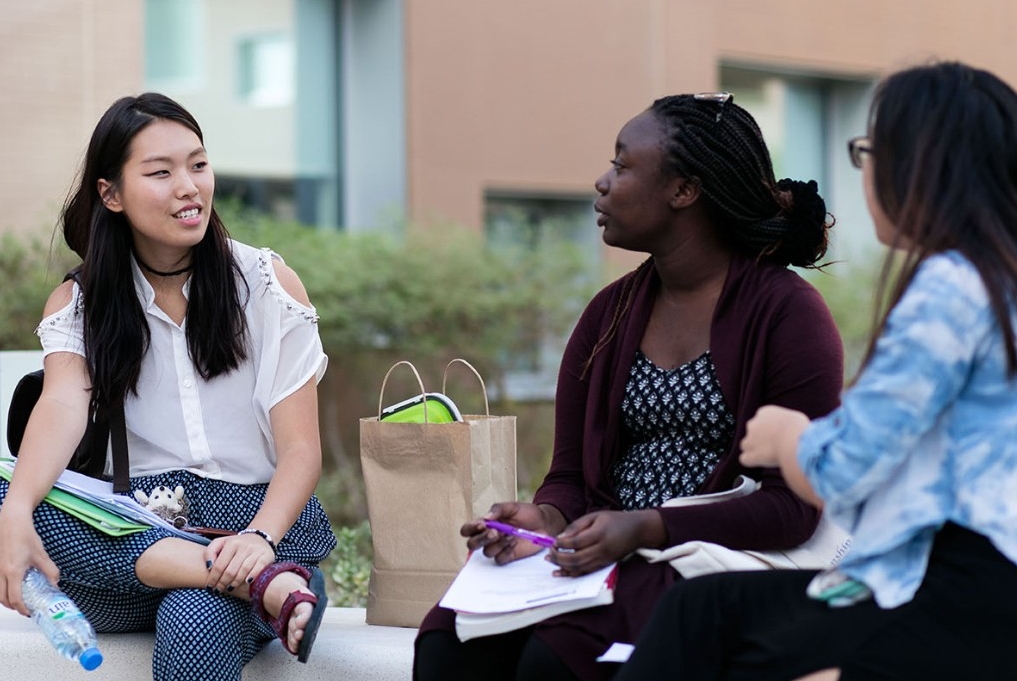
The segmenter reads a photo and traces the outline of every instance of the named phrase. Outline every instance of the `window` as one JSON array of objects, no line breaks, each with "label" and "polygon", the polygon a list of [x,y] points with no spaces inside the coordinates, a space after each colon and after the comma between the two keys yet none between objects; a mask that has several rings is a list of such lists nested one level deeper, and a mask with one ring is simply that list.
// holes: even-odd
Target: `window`
[{"label": "window", "polygon": [[205,58],[205,9],[203,0],[145,0],[145,79],[152,89],[180,91],[199,87],[202,81]]},{"label": "window", "polygon": [[256,177],[246,177],[225,174],[216,176],[216,199],[233,199],[239,201],[240,205],[267,213],[280,220],[291,221],[299,219],[297,208],[297,191],[294,181],[285,179],[271,179]]},{"label": "window", "polygon": [[[488,246],[496,252],[519,249],[529,252],[547,250],[564,243],[578,248],[591,280],[595,281],[599,274],[601,246],[600,233],[595,224],[593,197],[537,197],[489,193],[485,203],[485,235]],[[506,377],[506,390],[510,399],[553,399],[557,373],[566,337],[550,337],[544,332],[541,310],[534,310],[530,319],[520,320],[519,332],[525,336],[542,339],[532,345],[528,351],[508,359],[509,371]]]},{"label": "window", "polygon": [[831,238],[838,257],[864,252],[875,243],[857,172],[853,173],[846,151],[848,138],[865,133],[867,109],[872,87],[872,80],[774,71],[756,67],[728,65],[720,68],[720,88],[734,94],[734,101],[749,111],[758,122],[771,153],[777,179],[788,177],[799,180],[815,179],[831,213],[837,218],[837,228],[832,231]]},{"label": "window", "polygon": [[294,53],[292,41],[286,34],[273,34],[242,39],[238,46],[238,88],[241,99],[256,107],[271,107],[286,106],[292,103],[294,91]]}]

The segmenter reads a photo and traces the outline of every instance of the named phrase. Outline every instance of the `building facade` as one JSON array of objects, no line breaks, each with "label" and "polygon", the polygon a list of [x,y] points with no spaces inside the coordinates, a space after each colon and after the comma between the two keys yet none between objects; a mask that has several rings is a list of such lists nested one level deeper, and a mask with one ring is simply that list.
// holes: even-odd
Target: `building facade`
[{"label": "building facade", "polygon": [[0,1],[0,159],[0,202],[7,207],[0,218],[0,234],[7,231],[34,231],[51,228],[69,188],[98,116],[118,96],[138,90],[144,78],[142,18],[144,6],[136,0],[41,0],[37,2]]},{"label": "building facade", "polygon": [[352,230],[437,229],[452,222],[485,232],[495,242],[567,237],[613,268],[626,268],[639,257],[602,248],[592,212],[593,180],[607,167],[618,128],[658,96],[725,89],[757,116],[774,154],[778,175],[817,180],[838,222],[835,249],[846,256],[872,243],[857,176],[847,163],[844,141],[863,132],[871,84],[884,71],[935,57],[969,61],[1017,83],[1017,67],[1008,49],[1017,29],[1017,5],[1007,0],[711,0],[250,0],[0,0],[0,142],[6,160],[0,190],[4,208],[0,232],[52,226],[96,118],[115,97],[156,88],[190,107],[204,128],[221,193],[310,224]]}]

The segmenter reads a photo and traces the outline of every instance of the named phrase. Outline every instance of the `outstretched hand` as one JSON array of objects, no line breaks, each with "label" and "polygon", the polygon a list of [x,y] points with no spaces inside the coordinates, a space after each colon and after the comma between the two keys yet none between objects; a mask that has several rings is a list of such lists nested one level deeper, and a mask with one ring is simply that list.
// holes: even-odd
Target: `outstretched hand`
[{"label": "outstretched hand", "polygon": [[761,407],[747,423],[745,435],[740,443],[741,453],[739,460],[746,467],[775,467],[782,466],[782,462],[792,463],[797,453],[798,439],[808,426],[810,422],[807,416],[801,412],[777,406],[770,405]]},{"label": "outstretched hand", "polygon": [[799,439],[810,424],[809,418],[802,412],[771,405],[761,407],[753,418],[747,422],[746,433],[740,444],[742,452],[738,460],[746,467],[778,467],[789,487],[801,498],[818,508],[822,508],[823,502],[812,487],[798,463],[798,447]]}]

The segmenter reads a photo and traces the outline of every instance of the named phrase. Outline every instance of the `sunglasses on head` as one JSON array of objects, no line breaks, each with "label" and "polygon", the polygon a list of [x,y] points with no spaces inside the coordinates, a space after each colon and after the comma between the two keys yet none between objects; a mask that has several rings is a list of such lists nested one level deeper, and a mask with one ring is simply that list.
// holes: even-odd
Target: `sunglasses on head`
[{"label": "sunglasses on head", "polygon": [[728,92],[711,92],[709,93],[700,93],[693,95],[695,100],[704,101],[708,101],[717,103],[719,107],[716,117],[715,122],[719,123],[722,117],[725,105],[729,102],[733,100],[733,94]]}]

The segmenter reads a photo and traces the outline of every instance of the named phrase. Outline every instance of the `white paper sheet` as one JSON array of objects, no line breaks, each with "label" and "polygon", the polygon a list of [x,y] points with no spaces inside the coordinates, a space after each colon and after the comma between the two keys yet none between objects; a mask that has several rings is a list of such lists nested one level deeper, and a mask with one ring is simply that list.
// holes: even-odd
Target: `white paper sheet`
[{"label": "white paper sheet", "polygon": [[595,660],[601,662],[623,663],[627,661],[633,651],[635,646],[631,644],[615,642],[611,645],[606,652]]},{"label": "white paper sheet", "polygon": [[441,607],[472,613],[494,613],[514,611],[551,603],[597,596],[615,564],[592,573],[578,577],[556,577],[552,574],[558,567],[544,559],[547,549],[538,554],[500,566],[480,551],[474,551],[440,602]]}]

